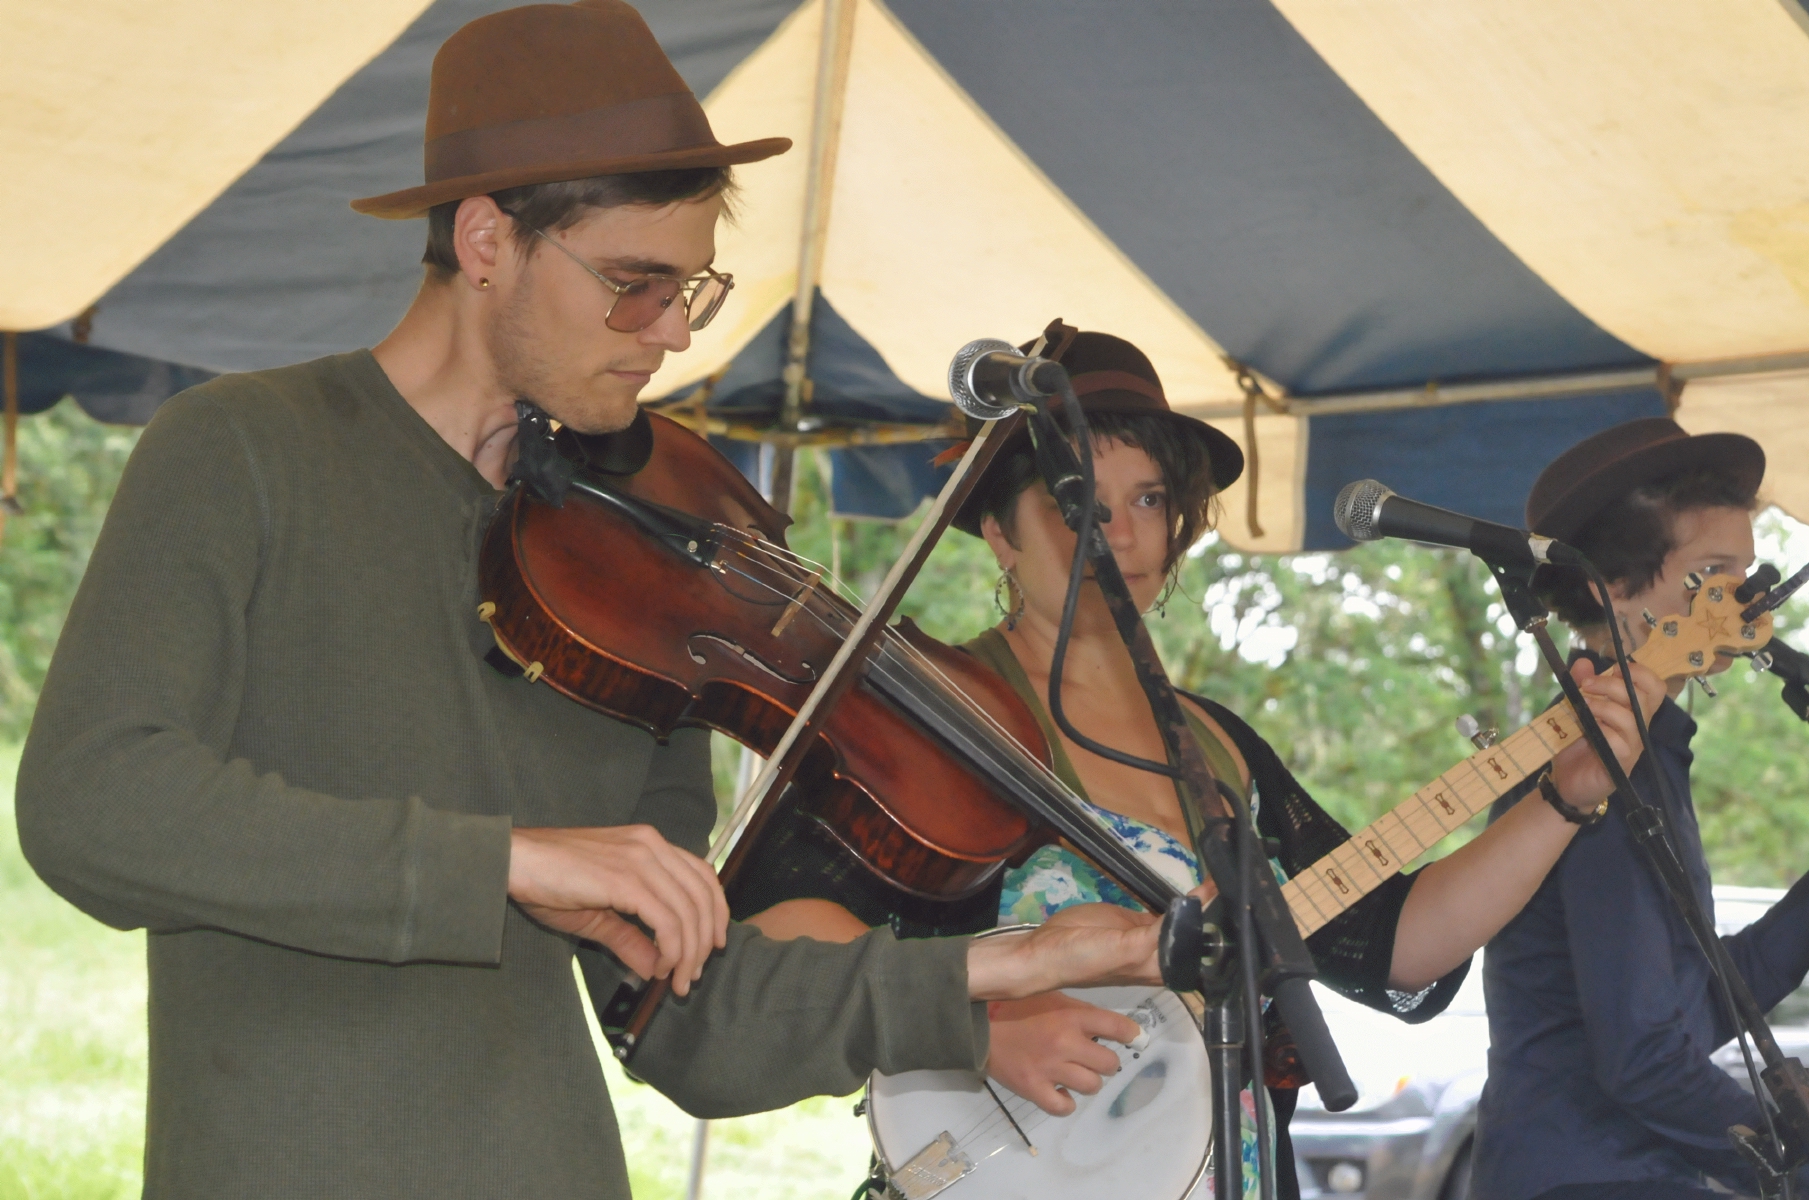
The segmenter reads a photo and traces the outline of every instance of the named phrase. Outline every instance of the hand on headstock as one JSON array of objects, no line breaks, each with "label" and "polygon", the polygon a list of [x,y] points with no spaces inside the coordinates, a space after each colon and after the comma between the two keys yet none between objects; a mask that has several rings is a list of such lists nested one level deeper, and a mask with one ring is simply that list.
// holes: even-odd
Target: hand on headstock
[{"label": "hand on headstock", "polygon": [[1748,621],[1743,614],[1756,603],[1751,595],[1740,599],[1741,579],[1730,575],[1714,575],[1702,580],[1693,591],[1688,612],[1648,620],[1652,627],[1647,640],[1631,657],[1662,679],[1703,675],[1715,668],[1717,655],[1730,658],[1758,650],[1771,640],[1773,623],[1769,610],[1761,612]]}]

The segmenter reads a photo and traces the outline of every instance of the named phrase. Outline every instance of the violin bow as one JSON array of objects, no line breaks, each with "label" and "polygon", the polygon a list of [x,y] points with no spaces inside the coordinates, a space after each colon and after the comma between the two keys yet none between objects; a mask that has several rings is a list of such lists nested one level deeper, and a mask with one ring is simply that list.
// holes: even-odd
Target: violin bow
[{"label": "violin bow", "polygon": [[[1025,419],[1021,413],[982,424],[918,528],[826,668],[751,786],[747,789],[707,853],[711,862],[723,859],[719,874],[730,875],[776,806],[775,802],[791,783],[825,721],[843,695],[860,679],[860,671],[876,648],[899,603],[949,525],[1012,432]],[[669,976],[647,984],[618,1035],[611,1039],[617,1058],[627,1063],[671,985]]]}]

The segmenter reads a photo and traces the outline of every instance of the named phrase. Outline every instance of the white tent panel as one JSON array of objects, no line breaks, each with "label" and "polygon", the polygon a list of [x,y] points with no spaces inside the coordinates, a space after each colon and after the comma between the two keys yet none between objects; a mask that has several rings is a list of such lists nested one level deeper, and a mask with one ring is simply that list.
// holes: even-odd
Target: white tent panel
[{"label": "white tent panel", "polygon": [[1809,369],[1757,375],[1692,380],[1685,389],[1675,418],[1690,433],[1737,432],[1756,439],[1766,451],[1767,473],[1761,499],[1777,505],[1799,521],[1809,521],[1809,407]]},{"label": "white tent panel", "polygon": [[138,0],[5,0],[7,65],[0,82],[0,214],[8,228],[32,233],[11,238],[0,274],[0,329],[33,330],[68,320],[89,305],[215,198],[355,72],[391,43],[427,5],[427,0],[321,0],[279,5],[231,0],[187,0],[180,4],[148,4]]},{"label": "white tent panel", "polygon": [[[1233,437],[1245,452],[1247,465],[1243,476],[1222,494],[1217,530],[1228,543],[1245,552],[1271,554],[1299,551],[1304,537],[1306,516],[1303,503],[1308,453],[1310,421],[1291,415],[1269,414],[1255,418],[1259,463],[1254,473],[1249,466],[1251,448],[1241,419],[1216,419],[1211,423]],[[1250,525],[1249,492],[1253,474],[1257,482],[1257,534]]]},{"label": "white tent panel", "polygon": [[776,136],[791,137],[794,149],[773,158],[734,168],[738,184],[735,219],[718,227],[716,267],[735,276],[736,288],[721,314],[706,330],[694,335],[690,351],[668,357],[646,391],[646,398],[660,397],[697,382],[722,368],[794,297],[809,161],[808,153],[822,22],[822,0],[812,0],[788,16],[762,46],[739,64],[703,102],[715,133],[724,144]]},{"label": "white tent panel", "polygon": [[1809,37],[1787,8],[1797,0],[1592,0],[1529,0],[1508,4],[1484,0],[1275,0],[1278,8],[1360,97],[1476,217],[1552,287],[1608,332],[1654,357],[1676,362],[1809,349]]}]

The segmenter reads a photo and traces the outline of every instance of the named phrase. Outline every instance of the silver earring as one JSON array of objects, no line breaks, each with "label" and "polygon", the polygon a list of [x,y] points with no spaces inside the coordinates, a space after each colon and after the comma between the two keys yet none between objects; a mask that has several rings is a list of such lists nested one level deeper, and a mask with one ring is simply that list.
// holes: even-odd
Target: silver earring
[{"label": "silver earring", "polygon": [[[994,595],[995,607],[1005,619],[1005,626],[1008,631],[1014,630],[1017,622],[1024,611],[1024,602],[1021,589],[1017,586],[1015,578],[1009,570],[1002,570],[995,584]],[[1008,585],[1010,593],[1015,593],[1018,601],[1013,608],[1007,610],[1002,594],[1007,591]]]}]

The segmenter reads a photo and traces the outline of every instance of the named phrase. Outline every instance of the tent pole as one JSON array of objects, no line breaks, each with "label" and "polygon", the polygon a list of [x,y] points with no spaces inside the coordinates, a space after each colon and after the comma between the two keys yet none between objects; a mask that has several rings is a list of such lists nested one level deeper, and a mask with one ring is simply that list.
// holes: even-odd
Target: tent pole
[{"label": "tent pole", "polygon": [[17,332],[6,331],[3,336],[3,347],[4,401],[4,445],[3,456],[0,460],[0,539],[3,539],[8,514],[22,511],[16,499],[17,429],[19,413]]},{"label": "tent pole", "polygon": [[[1452,384],[1432,380],[1418,387],[1311,396],[1284,396],[1271,399],[1276,411],[1298,416],[1390,411],[1516,399],[1553,399],[1648,388],[1677,388],[1694,380],[1728,378],[1809,369],[1809,351],[1748,357],[1663,364],[1659,366]],[[1244,401],[1217,401],[1195,405],[1182,401],[1175,406],[1190,415],[1205,419],[1242,417]]]},{"label": "tent pole", "polygon": [[[796,289],[793,300],[791,325],[782,377],[786,388],[778,424],[780,432],[797,433],[802,410],[809,398],[808,362],[810,325],[815,293],[820,279],[833,190],[833,182],[853,44],[856,0],[824,0],[823,18]],[[775,448],[771,503],[789,514],[793,488],[795,451],[787,445]]]}]

